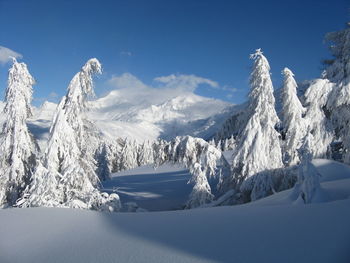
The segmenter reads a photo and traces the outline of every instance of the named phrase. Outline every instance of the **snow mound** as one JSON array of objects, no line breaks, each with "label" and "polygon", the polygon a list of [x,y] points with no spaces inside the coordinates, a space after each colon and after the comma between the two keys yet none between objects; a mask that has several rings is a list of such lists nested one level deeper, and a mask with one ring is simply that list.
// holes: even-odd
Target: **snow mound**
[{"label": "snow mound", "polygon": [[[350,166],[335,161],[323,159],[314,159],[312,163],[320,175],[321,188],[317,192],[315,197],[312,203],[318,203],[333,202],[350,198]],[[263,205],[289,205],[298,204],[295,199],[293,192],[294,189],[289,189],[254,202],[247,204],[252,206]]]}]

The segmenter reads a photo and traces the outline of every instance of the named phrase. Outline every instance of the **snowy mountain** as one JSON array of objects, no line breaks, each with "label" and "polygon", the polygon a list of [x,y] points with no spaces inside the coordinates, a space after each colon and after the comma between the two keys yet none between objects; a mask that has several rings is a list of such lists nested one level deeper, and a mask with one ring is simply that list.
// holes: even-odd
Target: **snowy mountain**
[{"label": "snowy mountain", "polygon": [[223,121],[230,115],[232,105],[222,101],[202,97],[191,93],[187,93],[173,98],[169,98],[156,104],[151,103],[153,100],[147,98],[140,104],[136,104],[129,100],[120,98],[118,91],[112,91],[106,96],[91,103],[92,109],[89,115],[96,123],[100,127],[104,134],[110,137],[130,137],[136,139],[137,141],[152,140],[159,138],[170,140],[176,136],[187,135],[192,135],[198,137],[208,138],[212,136]]},{"label": "snowy mountain", "polygon": [[[209,139],[214,135],[224,122],[234,111],[236,106],[223,101],[207,98],[190,93],[186,93],[180,96],[169,98],[154,99],[146,97],[142,103],[135,103],[130,99],[121,97],[117,89],[107,95],[90,102],[91,109],[88,113],[88,116],[106,137],[114,140],[118,137],[124,138],[126,137],[134,139],[140,142],[147,140],[155,140],[159,138],[170,140],[177,136],[188,135]],[[28,124],[31,131],[39,141],[41,148],[45,147],[45,142],[47,139],[52,120],[57,104],[46,101],[38,108],[34,108],[34,113]],[[0,113],[0,122],[4,116]],[[1,102],[0,107],[2,108],[3,103]],[[154,105],[154,101],[159,102]]]}]

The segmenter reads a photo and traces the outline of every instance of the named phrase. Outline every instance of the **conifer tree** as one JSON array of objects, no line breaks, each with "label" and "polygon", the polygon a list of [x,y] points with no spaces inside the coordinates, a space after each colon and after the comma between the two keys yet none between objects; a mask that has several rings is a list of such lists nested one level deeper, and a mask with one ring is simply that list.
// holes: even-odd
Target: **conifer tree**
[{"label": "conifer tree", "polygon": [[[238,144],[233,154],[231,185],[236,188],[240,186],[248,178],[257,174],[279,168],[283,166],[281,150],[279,139],[279,133],[274,129],[279,120],[274,107],[275,105],[275,99],[273,93],[273,87],[270,75],[270,65],[260,49],[250,56],[254,61],[253,70],[251,74],[250,81],[251,89],[249,95],[249,100],[247,112],[248,116],[247,124],[240,134]],[[255,197],[260,195],[251,191],[263,190],[247,184],[240,189]],[[263,189],[266,193],[269,189]]]},{"label": "conifer tree", "polygon": [[212,201],[214,197],[214,196],[211,192],[211,188],[210,188],[206,175],[206,171],[204,170],[203,172],[202,166],[198,163],[196,163],[190,167],[190,171],[192,175],[191,180],[188,182],[194,184],[193,188],[188,201],[187,200],[186,208],[190,209],[191,208],[195,208],[203,205]]},{"label": "conifer tree", "polygon": [[307,123],[306,132],[307,137],[309,133],[313,136],[309,136],[310,141],[308,145],[308,150],[312,157],[313,158],[327,158],[329,155],[329,148],[334,136],[333,131],[333,127],[331,122],[327,116],[325,110],[330,93],[334,85],[333,83],[326,79],[317,79],[312,81],[305,93],[305,103],[307,110],[305,116],[305,122]]},{"label": "conifer tree", "polygon": [[97,73],[101,73],[101,65],[97,59],[90,59],[83,67],[73,78],[69,85],[67,94],[61,101],[57,108],[51,129],[47,149],[43,156],[42,161],[37,167],[32,182],[28,191],[28,199],[23,206],[57,206],[90,209],[103,210],[107,207],[111,210],[118,210],[120,206],[119,197],[99,192],[99,187],[100,181],[95,171],[95,167],[89,152],[91,145],[85,145],[91,142],[89,135],[91,134],[86,125],[86,119],[84,114],[86,110],[88,97],[93,94],[93,85],[92,76]]},{"label": "conifer tree", "polygon": [[0,137],[0,206],[13,205],[20,196],[25,188],[29,183],[36,161],[37,145],[26,124],[27,118],[31,116],[31,108],[30,104],[32,99],[32,86],[35,82],[28,69],[25,63],[19,63],[13,57],[13,64],[9,71],[8,78],[8,86],[6,90],[6,95],[5,99],[6,103],[4,110],[6,117]]},{"label": "conifer tree", "polygon": [[309,149],[311,147],[310,142],[311,144],[313,140],[312,135],[313,134],[309,133],[305,136],[303,143],[303,147],[300,148],[301,163],[298,170],[298,179],[291,193],[291,198],[295,200],[295,202],[300,203],[305,203],[305,204],[313,202],[317,198],[317,194],[322,190],[320,183],[320,174],[311,162],[312,160],[312,155]]},{"label": "conifer tree", "polygon": [[284,161],[287,166],[295,165],[299,163],[300,161],[298,150],[301,147],[303,138],[306,132],[306,124],[303,115],[306,109],[302,105],[297,95],[297,85],[294,79],[294,75],[290,69],[285,68],[282,73],[284,76],[284,80],[282,92],[282,113],[283,131],[285,135],[284,151]]},{"label": "conifer tree", "polygon": [[327,108],[331,115],[331,119],[337,135],[342,141],[345,153],[343,157],[344,162],[350,163],[350,131],[349,127],[350,119],[350,24],[349,22],[347,28],[343,30],[327,34],[326,39],[331,43],[330,50],[334,58],[329,61],[329,65],[325,73],[325,77],[333,83],[335,87],[331,90],[327,104]]}]

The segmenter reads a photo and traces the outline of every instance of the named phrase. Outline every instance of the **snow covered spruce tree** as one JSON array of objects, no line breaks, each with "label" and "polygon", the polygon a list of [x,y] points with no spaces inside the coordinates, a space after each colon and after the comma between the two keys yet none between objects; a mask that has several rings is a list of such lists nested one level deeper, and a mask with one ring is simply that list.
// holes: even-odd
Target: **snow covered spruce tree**
[{"label": "snow covered spruce tree", "polygon": [[138,158],[137,160],[138,146],[136,142],[137,141],[132,141],[125,138],[123,148],[121,149],[119,161],[119,170],[126,170],[134,168],[138,166]]},{"label": "snow covered spruce tree", "polygon": [[[158,154],[160,159],[154,161],[161,165],[167,161],[179,164],[183,164],[189,169],[192,176],[188,183],[194,184],[192,191],[186,204],[187,209],[198,207],[211,202],[215,198],[208,180],[211,179],[215,180],[218,189],[223,177],[229,175],[229,166],[221,151],[216,148],[215,144],[213,145],[200,138],[196,138],[189,136],[180,136],[175,138],[170,142],[166,144],[162,143],[164,150],[164,154]],[[217,191],[218,196],[224,193],[224,192]]]},{"label": "snow covered spruce tree", "polygon": [[214,195],[211,192],[211,188],[208,182],[206,173],[206,169],[203,170],[201,164],[197,163],[194,164],[190,166],[190,174],[191,172],[192,176],[189,182],[194,184],[193,188],[190,195],[188,202],[187,200],[186,208],[194,208],[199,207],[210,202],[214,199]]},{"label": "snow covered spruce tree", "polygon": [[28,184],[36,163],[36,158],[37,146],[33,137],[28,130],[26,123],[27,118],[31,116],[32,86],[35,82],[28,70],[26,64],[17,62],[16,59],[13,59],[13,64],[9,71],[8,78],[8,85],[6,93],[4,113],[6,114],[6,119],[3,126],[0,139],[0,207],[15,204],[16,200],[21,196],[23,191]]},{"label": "snow covered spruce tree", "polygon": [[111,153],[110,144],[109,146],[107,142],[102,142],[104,143],[101,143],[98,150],[95,154],[95,160],[97,161],[96,165],[97,167],[96,172],[101,181],[106,181],[104,180],[110,179],[110,176],[112,172],[112,164],[110,161],[111,157]]},{"label": "snow covered spruce tree", "polygon": [[166,152],[167,142],[161,139],[158,139],[160,140],[154,142],[152,147],[153,149],[153,154],[154,168],[156,168],[168,160]]},{"label": "snow covered spruce tree", "polygon": [[303,115],[306,110],[302,105],[297,95],[297,85],[294,79],[294,75],[290,69],[286,68],[282,72],[284,76],[284,80],[282,92],[282,121],[283,131],[285,135],[285,140],[283,149],[284,157],[284,163],[288,166],[299,164],[300,160],[298,150],[301,147],[303,138],[306,132],[306,124]]},{"label": "snow covered spruce tree", "polygon": [[349,22],[346,29],[340,31],[327,34],[326,39],[331,43],[330,50],[334,58],[334,59],[328,61],[329,65],[325,73],[325,78],[330,80],[334,85],[334,87],[330,93],[327,104],[327,108],[331,116],[331,119],[335,129],[337,137],[341,139],[344,149],[343,161],[350,164],[350,131],[349,127],[350,121],[350,24]]},{"label": "snow covered spruce tree", "polygon": [[307,109],[305,116],[305,120],[307,124],[307,128],[306,134],[311,133],[309,146],[308,149],[313,159],[314,158],[327,158],[329,154],[330,145],[333,139],[333,128],[331,122],[326,115],[327,111],[325,111],[329,94],[335,84],[326,79],[317,79],[312,81],[309,87],[306,91],[304,96],[305,98],[305,105]]},{"label": "snow covered spruce tree", "polygon": [[308,133],[304,139],[303,145],[304,146],[300,148],[299,153],[301,157],[301,163],[299,167],[298,174],[298,179],[292,191],[290,196],[292,200],[295,200],[295,203],[311,203],[317,200],[322,195],[320,194],[322,190],[320,183],[320,175],[317,170],[311,162],[312,156],[310,149],[312,141],[313,141],[312,134]]},{"label": "snow covered spruce tree", "polygon": [[152,144],[148,141],[144,141],[143,144],[138,147],[137,158],[137,162],[139,167],[140,166],[148,164],[153,164],[153,149]]},{"label": "snow covered spruce tree", "polygon": [[119,196],[115,194],[100,193],[99,189],[99,179],[95,171],[94,164],[88,154],[90,146],[85,144],[92,142],[88,137],[90,133],[87,130],[84,113],[87,106],[87,97],[93,93],[93,85],[92,76],[97,73],[101,73],[101,65],[97,59],[90,59],[83,67],[73,78],[69,85],[67,94],[61,101],[57,108],[50,132],[47,149],[43,156],[42,161],[36,168],[31,184],[28,190],[29,198],[24,202],[23,206],[39,206],[64,207],[114,211],[119,210],[120,206]]},{"label": "snow covered spruce tree", "polygon": [[228,182],[224,182],[224,185],[231,184],[231,186],[243,193],[243,201],[255,200],[267,195],[273,191],[273,187],[270,179],[272,170],[283,167],[281,149],[279,139],[279,133],[274,129],[279,120],[275,110],[275,99],[273,93],[273,87],[270,75],[270,65],[260,49],[255,53],[251,55],[251,59],[254,59],[254,64],[250,79],[251,89],[249,95],[249,101],[247,111],[248,120],[245,127],[238,138],[238,144],[233,153],[232,172],[232,176]]}]

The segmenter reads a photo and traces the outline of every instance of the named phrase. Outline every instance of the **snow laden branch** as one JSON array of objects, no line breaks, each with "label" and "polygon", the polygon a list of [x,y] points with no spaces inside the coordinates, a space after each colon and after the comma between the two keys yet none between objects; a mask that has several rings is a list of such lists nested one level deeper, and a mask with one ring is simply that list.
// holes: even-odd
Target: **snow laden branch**
[{"label": "snow laden branch", "polygon": [[85,117],[84,113],[87,107],[87,99],[89,95],[93,94],[93,84],[92,79],[93,75],[101,73],[101,66],[97,59],[90,59],[83,67],[80,72],[75,75],[69,85],[67,94],[61,101],[56,110],[48,142],[48,147],[35,171],[30,187],[28,189],[28,199],[24,202],[23,206],[40,206],[65,207],[113,211],[119,210],[120,206],[119,196],[115,194],[100,193],[99,188],[100,186],[99,179],[95,171],[95,165],[92,146],[96,140],[93,136],[93,128]]},{"label": "snow laden branch", "polygon": [[6,117],[2,130],[0,140],[0,206],[13,205],[20,196],[27,185],[32,175],[36,160],[37,147],[32,135],[30,133],[26,124],[27,118],[31,116],[31,108],[30,104],[32,99],[32,86],[35,82],[24,63],[18,63],[13,57],[13,64],[8,73],[8,85],[6,91],[6,95],[5,99],[6,103],[4,110]]}]

